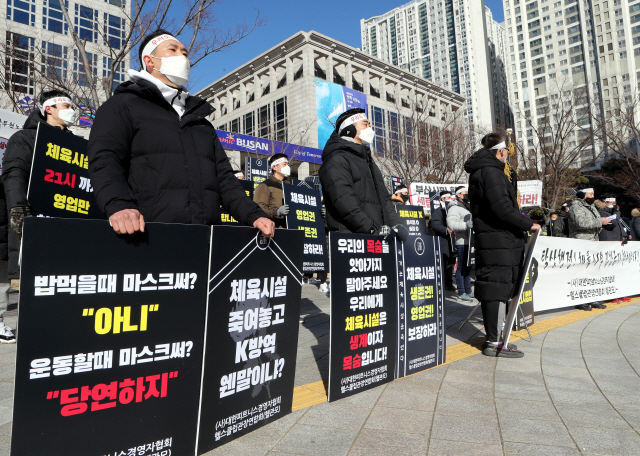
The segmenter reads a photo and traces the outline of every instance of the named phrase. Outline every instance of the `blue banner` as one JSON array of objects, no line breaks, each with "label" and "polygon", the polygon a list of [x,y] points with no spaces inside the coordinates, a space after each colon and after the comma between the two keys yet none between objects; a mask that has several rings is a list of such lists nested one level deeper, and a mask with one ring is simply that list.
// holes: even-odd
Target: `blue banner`
[{"label": "blue banner", "polygon": [[235,133],[220,130],[216,130],[219,140],[224,148],[233,150],[256,153],[270,156],[276,154],[281,153],[285,154],[291,159],[314,163],[322,164],[322,150],[293,144]]},{"label": "blue banner", "polygon": [[358,107],[367,111],[367,98],[365,94],[343,86],[320,79],[315,78],[318,133],[318,147],[322,149],[335,129],[335,123],[339,115],[350,109]]}]

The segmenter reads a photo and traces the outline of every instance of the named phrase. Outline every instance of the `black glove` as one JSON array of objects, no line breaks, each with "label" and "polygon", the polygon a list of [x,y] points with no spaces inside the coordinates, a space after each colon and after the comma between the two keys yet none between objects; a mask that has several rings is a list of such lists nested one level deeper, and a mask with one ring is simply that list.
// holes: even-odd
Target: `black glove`
[{"label": "black glove", "polygon": [[279,216],[283,216],[288,214],[290,210],[289,206],[285,204],[277,209],[277,215]]},{"label": "black glove", "polygon": [[321,214],[324,220],[325,219],[326,221],[326,217],[327,211],[326,209],[323,205],[320,210]]},{"label": "black glove", "polygon": [[32,216],[31,210],[29,206],[17,206],[10,209],[10,225],[11,227],[20,238],[22,233],[24,218]]},{"label": "black glove", "polygon": [[405,242],[408,238],[409,237],[409,233],[407,229],[404,225],[399,224],[392,227],[395,232],[397,237],[401,242]]}]

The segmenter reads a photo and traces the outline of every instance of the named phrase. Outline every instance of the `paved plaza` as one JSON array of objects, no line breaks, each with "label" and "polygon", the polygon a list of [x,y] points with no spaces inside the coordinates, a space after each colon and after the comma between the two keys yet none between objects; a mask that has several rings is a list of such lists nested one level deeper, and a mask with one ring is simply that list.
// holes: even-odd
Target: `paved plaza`
[{"label": "paved plaza", "polygon": [[[477,346],[483,335],[480,309],[460,330],[460,325],[476,304],[461,304],[449,293],[446,308],[448,358],[457,360],[333,403],[323,400],[322,380],[328,378],[329,320],[329,299],[313,285],[303,285],[302,314],[306,321],[300,325],[294,403],[294,408],[303,408],[205,455],[319,455],[536,455],[640,455],[640,300],[589,314],[572,309],[538,315],[532,328],[533,342],[517,340],[518,348],[526,353],[523,359],[495,359],[480,355]],[[17,345],[0,345],[0,456],[9,455],[15,351]],[[15,310],[5,314],[5,320],[12,328],[16,322]],[[309,388],[319,391],[304,399],[304,394]],[[17,294],[11,294],[9,303],[16,302]],[[8,303],[4,302],[0,306],[1,313]]]}]

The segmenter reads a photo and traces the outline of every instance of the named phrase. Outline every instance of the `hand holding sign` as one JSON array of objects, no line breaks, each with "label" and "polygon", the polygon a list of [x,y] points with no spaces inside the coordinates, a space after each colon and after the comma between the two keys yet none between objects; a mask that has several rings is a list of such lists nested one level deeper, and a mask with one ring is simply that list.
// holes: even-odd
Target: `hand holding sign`
[{"label": "hand holding sign", "polygon": [[253,224],[254,227],[259,229],[265,237],[273,237],[275,232],[275,223],[269,219],[265,217],[259,217]]},{"label": "hand holding sign", "polygon": [[109,217],[109,221],[115,232],[119,234],[132,234],[137,231],[144,232],[145,225],[144,218],[137,209],[125,209],[115,213]]}]

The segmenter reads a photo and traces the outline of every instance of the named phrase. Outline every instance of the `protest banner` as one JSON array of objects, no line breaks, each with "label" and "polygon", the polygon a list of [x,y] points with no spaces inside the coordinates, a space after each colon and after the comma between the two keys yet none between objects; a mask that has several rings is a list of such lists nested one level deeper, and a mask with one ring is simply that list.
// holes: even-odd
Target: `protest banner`
[{"label": "protest banner", "polygon": [[537,280],[538,269],[537,261],[533,260],[526,277],[522,295],[519,302],[520,309],[518,312],[514,325],[514,330],[520,330],[534,323],[534,298],[533,289]]},{"label": "protest banner", "polygon": [[[322,202],[320,192],[311,188],[307,185],[296,186],[289,184],[283,184],[284,202],[291,208],[286,216],[287,228],[304,232],[303,264],[302,269],[304,273],[322,272],[327,271],[329,266],[325,223],[321,213]],[[306,184],[303,180],[298,182]]]},{"label": "protest banner", "polygon": [[118,236],[106,221],[29,217],[24,224],[17,349],[11,451],[15,455],[119,455],[144,446],[161,452],[169,448],[172,454],[194,454],[195,448],[202,361],[210,235],[210,227],[147,223],[145,233]]},{"label": "protest banner", "polygon": [[93,190],[89,177],[87,147],[88,141],[72,134],[64,132],[60,129],[41,122],[38,126],[30,178],[27,195],[28,202],[34,215],[49,217],[96,219],[105,219],[104,214],[99,210],[94,198]]},{"label": "protest banner", "polygon": [[397,339],[397,317],[398,301],[395,239],[389,243],[381,236],[349,233],[331,232],[329,236],[331,283],[330,305],[331,309],[328,400],[333,401],[353,395],[388,382],[394,379]]},{"label": "protest banner", "polygon": [[396,379],[445,363],[445,351],[446,345],[444,319],[444,289],[441,248],[439,237],[428,236],[422,206],[395,206],[403,225],[409,230],[409,238],[403,243],[397,241],[398,295],[398,331],[399,337],[397,349]]},{"label": "protest banner", "polygon": [[519,194],[519,201],[521,207],[526,207],[541,206],[542,202],[542,181],[538,180],[532,180],[530,181],[518,181],[517,186]]},{"label": "protest banner", "polygon": [[534,309],[536,312],[590,303],[597,301],[606,301],[618,298],[640,294],[640,283],[637,279],[640,275],[640,242],[630,242],[624,245],[619,242],[612,241],[594,242],[595,241],[540,236],[533,252],[534,277],[536,278],[533,290],[535,295]]},{"label": "protest banner", "polygon": [[466,261],[469,268],[475,268],[475,234],[473,228],[468,228],[467,232],[469,243]]},{"label": "protest banner", "polygon": [[205,353],[198,439],[198,454],[202,454],[290,413],[292,405],[299,326],[301,291],[303,235],[301,231],[287,230],[276,230],[274,238],[266,238],[251,228],[213,226]]},{"label": "protest banner", "polygon": [[0,176],[2,173],[2,160],[10,137],[16,132],[21,130],[27,119],[27,116],[12,112],[4,109],[0,109]]},{"label": "protest banner", "polygon": [[402,178],[398,177],[391,176],[390,178],[391,180],[391,193],[395,193],[398,187],[399,187],[404,184]]},{"label": "protest banner", "polygon": [[466,186],[466,184],[443,184],[421,183],[412,183],[409,188],[410,204],[416,206],[422,206],[427,214],[430,212],[430,203],[429,194],[432,192],[450,191],[453,195],[457,186]]},{"label": "protest banner", "polygon": [[268,164],[268,160],[259,158],[245,157],[245,179],[249,181],[253,182],[254,191],[259,184],[268,179],[270,174]]},{"label": "protest banner", "polygon": [[[225,225],[233,225],[237,226],[242,225],[236,219],[231,216],[228,211],[226,211],[221,205],[221,223]],[[246,180],[239,180],[239,182],[245,191],[246,195],[253,200],[254,186],[253,182]]]}]

